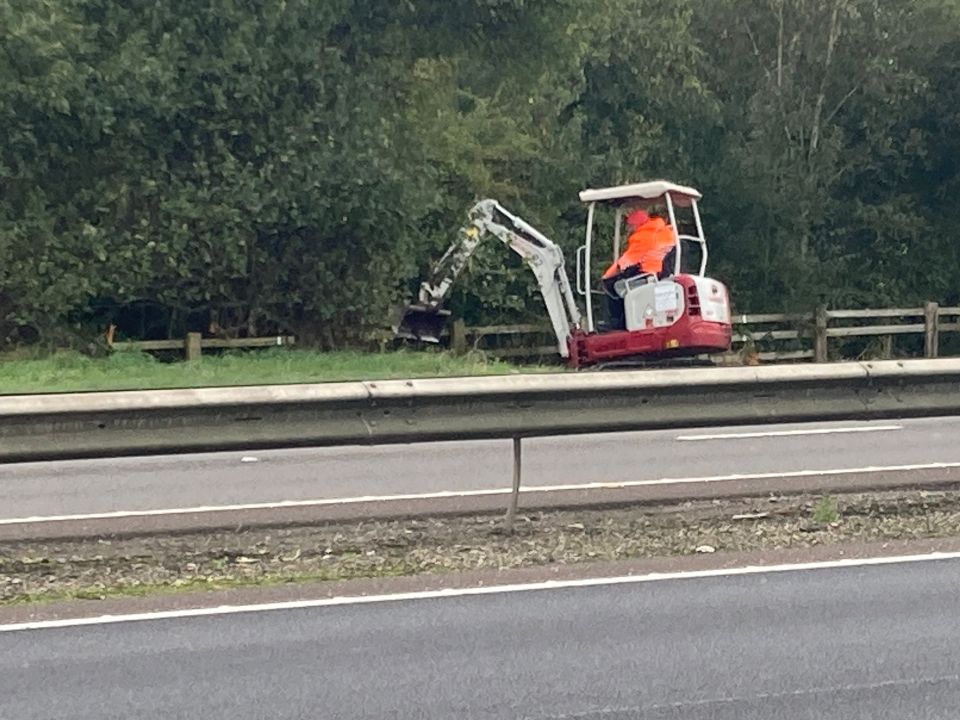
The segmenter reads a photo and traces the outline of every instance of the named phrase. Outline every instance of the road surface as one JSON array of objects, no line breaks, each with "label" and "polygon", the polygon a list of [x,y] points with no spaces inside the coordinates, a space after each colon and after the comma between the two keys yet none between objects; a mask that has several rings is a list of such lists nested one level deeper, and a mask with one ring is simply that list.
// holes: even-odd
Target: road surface
[{"label": "road surface", "polygon": [[[294,450],[55,462],[0,466],[0,522],[24,518],[278,502],[508,488],[511,476],[511,446],[509,440],[391,446]],[[525,487],[684,478],[707,478],[738,474],[769,474],[952,463],[960,466],[960,418],[725,428],[577,436],[525,440],[523,479]]]},{"label": "road surface", "polygon": [[828,717],[849,720],[926,720],[956,718],[960,700],[960,624],[956,619],[956,591],[960,581],[960,559],[905,564],[781,572],[381,603],[0,633],[0,717],[22,720],[197,719],[207,720],[348,718],[357,720],[432,719],[556,719],[609,720],[679,718],[690,720],[787,720]]}]

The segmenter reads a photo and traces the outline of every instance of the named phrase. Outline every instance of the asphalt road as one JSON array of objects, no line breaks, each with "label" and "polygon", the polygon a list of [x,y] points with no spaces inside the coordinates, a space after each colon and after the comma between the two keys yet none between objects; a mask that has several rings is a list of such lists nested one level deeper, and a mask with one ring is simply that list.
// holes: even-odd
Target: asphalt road
[{"label": "asphalt road", "polygon": [[375,719],[557,719],[610,720],[676,718],[691,720],[776,720],[818,718],[914,720],[956,717],[960,699],[960,624],[956,620],[956,595],[960,579],[960,560],[943,560],[924,563],[661,581],[649,583],[357,605],[0,633],[0,717],[21,720],[204,719],[209,720],[338,718]]},{"label": "asphalt road", "polygon": [[[419,445],[256,452],[246,456],[235,453],[40,463],[0,466],[0,521],[17,518],[339,498],[509,488],[512,463],[509,440]],[[524,486],[707,477],[731,474],[774,473],[960,462],[960,417],[916,420],[734,428],[580,436],[529,440],[524,443]],[[769,434],[800,431],[801,435]]]}]

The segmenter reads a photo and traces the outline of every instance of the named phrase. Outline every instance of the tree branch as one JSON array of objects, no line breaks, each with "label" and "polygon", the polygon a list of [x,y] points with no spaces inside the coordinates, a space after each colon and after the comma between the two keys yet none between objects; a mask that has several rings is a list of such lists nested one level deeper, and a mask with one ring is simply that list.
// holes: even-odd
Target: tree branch
[{"label": "tree branch", "polygon": [[764,65],[761,52],[747,20],[743,20],[743,24],[747,35],[753,47],[754,55],[757,59],[760,67],[767,79],[771,80],[771,74],[768,68]]},{"label": "tree branch", "polygon": [[824,70],[815,106],[810,136],[809,156],[811,157],[818,150],[821,132],[823,107],[826,99],[826,86],[829,79],[835,50],[840,32],[840,10],[846,8],[847,0],[837,0],[833,7],[830,24],[826,55],[824,62]]},{"label": "tree branch", "polygon": [[780,0],[778,7],[778,45],[777,68],[777,86],[782,92],[783,84],[783,64],[784,42],[784,13],[783,15],[784,0]]},{"label": "tree branch", "polygon": [[828,114],[823,121],[824,125],[829,124],[850,98],[854,96],[863,86],[863,81],[859,81],[844,96]]}]

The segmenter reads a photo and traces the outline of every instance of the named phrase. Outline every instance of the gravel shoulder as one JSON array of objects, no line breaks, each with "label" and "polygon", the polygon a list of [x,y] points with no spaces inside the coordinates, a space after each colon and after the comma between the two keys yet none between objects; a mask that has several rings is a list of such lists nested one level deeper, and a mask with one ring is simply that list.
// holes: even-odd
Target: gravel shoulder
[{"label": "gravel shoulder", "polygon": [[599,564],[723,556],[734,563],[737,556],[781,554],[826,547],[880,547],[917,540],[960,539],[960,487],[938,490],[865,493],[824,498],[810,495],[693,502],[660,506],[527,513],[519,516],[515,534],[504,535],[500,516],[339,523],[266,530],[242,529],[236,531],[117,539],[0,543],[0,607],[27,609],[64,601],[89,600],[95,604],[123,598],[154,598],[176,594],[260,588],[288,597],[291,588],[306,583],[334,588],[346,583],[365,583],[372,588],[392,578],[427,579],[432,584],[505,571],[561,571]]}]

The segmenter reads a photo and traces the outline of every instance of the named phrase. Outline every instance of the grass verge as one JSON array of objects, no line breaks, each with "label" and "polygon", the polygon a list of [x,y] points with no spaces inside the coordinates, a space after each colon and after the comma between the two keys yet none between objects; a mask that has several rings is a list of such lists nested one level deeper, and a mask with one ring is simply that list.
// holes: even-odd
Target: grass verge
[{"label": "grass verge", "polygon": [[887,492],[834,497],[830,502],[837,512],[825,523],[822,500],[812,496],[693,502],[675,506],[547,512],[520,515],[514,536],[503,535],[499,516],[331,524],[320,526],[123,539],[43,543],[33,542],[0,544],[0,606],[74,599],[105,599],[192,590],[415,575],[683,555],[699,552],[777,550],[854,542],[944,538],[960,535],[960,489],[938,492]]},{"label": "grass verge", "polygon": [[342,352],[320,352],[279,348],[254,351],[236,351],[218,355],[206,355],[197,362],[162,362],[147,354],[124,351],[97,360],[71,351],[40,358],[0,357],[0,394],[15,394],[84,391],[325,382],[354,380],[514,374],[521,372],[560,371],[560,367],[542,366],[519,366],[485,358],[481,353],[457,356],[441,351],[395,351],[379,353]]}]

